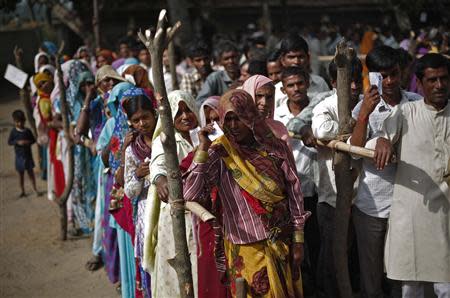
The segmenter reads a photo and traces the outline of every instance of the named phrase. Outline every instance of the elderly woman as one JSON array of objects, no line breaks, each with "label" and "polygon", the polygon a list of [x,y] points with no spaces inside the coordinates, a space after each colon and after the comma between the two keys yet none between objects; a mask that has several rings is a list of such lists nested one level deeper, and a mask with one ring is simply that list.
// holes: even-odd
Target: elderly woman
[{"label": "elderly woman", "polygon": [[[177,275],[175,271],[166,261],[175,256],[175,246],[172,229],[172,221],[170,213],[170,206],[167,202],[169,193],[168,189],[165,157],[160,136],[162,122],[158,121],[152,148],[150,167],[150,179],[151,185],[146,207],[146,217],[144,243],[144,256],[143,263],[144,269],[151,273],[152,297],[180,297]],[[170,93],[168,98],[171,108],[175,131],[175,138],[179,162],[194,149],[190,136],[190,131],[198,126],[198,117],[194,99],[189,93],[177,90]],[[192,219],[189,211],[186,215],[186,236],[188,240],[188,246],[191,258],[192,272],[195,293],[197,293],[197,263],[196,250],[192,230]]]},{"label": "elderly woman", "polygon": [[211,125],[201,129],[199,133],[200,144],[196,152],[193,163],[187,173],[184,186],[184,198],[189,201],[197,201],[207,206],[212,186],[218,187],[216,202],[221,206],[219,216],[223,218],[224,248],[227,262],[232,294],[235,295],[235,282],[237,277],[243,277],[248,285],[248,294],[252,296],[271,297],[302,297],[302,290],[300,274],[300,264],[303,257],[303,228],[309,213],[304,211],[303,200],[292,154],[286,143],[275,137],[267,125],[266,120],[260,116],[250,95],[242,90],[230,90],[221,97],[219,108],[220,124],[225,134],[212,143],[207,136],[214,131]]}]

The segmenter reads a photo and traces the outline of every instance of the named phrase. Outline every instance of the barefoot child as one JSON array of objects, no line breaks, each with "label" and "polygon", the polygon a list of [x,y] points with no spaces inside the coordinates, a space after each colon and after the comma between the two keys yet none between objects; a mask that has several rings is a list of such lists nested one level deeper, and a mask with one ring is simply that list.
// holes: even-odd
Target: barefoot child
[{"label": "barefoot child", "polygon": [[36,194],[39,195],[39,192],[37,191],[35,178],[33,170],[34,166],[35,166],[32,155],[31,146],[35,142],[35,138],[30,129],[24,127],[25,121],[25,116],[22,110],[15,110],[12,115],[15,125],[10,134],[8,141],[8,145],[14,145],[15,157],[15,167],[19,174],[21,191],[20,197],[26,197],[24,186],[24,173],[26,170],[28,174],[32,183],[33,188]]}]

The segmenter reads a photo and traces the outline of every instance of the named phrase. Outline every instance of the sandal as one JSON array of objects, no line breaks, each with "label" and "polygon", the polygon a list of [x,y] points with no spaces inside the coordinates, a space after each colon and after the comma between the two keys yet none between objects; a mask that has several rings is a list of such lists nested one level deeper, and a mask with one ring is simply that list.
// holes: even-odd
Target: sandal
[{"label": "sandal", "polygon": [[95,255],[89,260],[88,260],[85,266],[85,268],[89,271],[95,271],[99,269],[103,266],[103,261],[101,257],[99,256],[95,256]]}]

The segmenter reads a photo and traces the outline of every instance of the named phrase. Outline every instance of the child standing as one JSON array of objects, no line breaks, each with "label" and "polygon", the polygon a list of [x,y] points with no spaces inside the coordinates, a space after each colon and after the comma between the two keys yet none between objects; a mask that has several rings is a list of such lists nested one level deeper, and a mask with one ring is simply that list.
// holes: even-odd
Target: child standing
[{"label": "child standing", "polygon": [[36,194],[41,195],[37,190],[35,178],[33,170],[34,166],[35,166],[32,155],[31,146],[36,141],[30,129],[25,128],[25,116],[22,110],[15,110],[12,115],[15,125],[11,132],[8,140],[8,144],[14,146],[15,156],[15,167],[19,174],[21,191],[20,197],[26,197],[24,186],[24,172],[27,171],[29,177],[32,183],[33,188]]}]

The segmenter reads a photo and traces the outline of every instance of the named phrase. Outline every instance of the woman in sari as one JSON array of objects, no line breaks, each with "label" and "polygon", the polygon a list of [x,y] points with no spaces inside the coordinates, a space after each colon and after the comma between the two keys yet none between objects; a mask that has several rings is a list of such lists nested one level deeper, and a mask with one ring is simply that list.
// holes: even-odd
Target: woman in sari
[{"label": "woman in sari", "polygon": [[[36,122],[37,134],[37,142],[39,146],[40,154],[40,166],[42,179],[47,180],[53,179],[49,171],[49,155],[48,157],[49,129],[48,124],[51,120],[52,112],[52,106],[50,96],[54,86],[52,76],[44,72],[36,74],[33,78],[33,80],[38,92],[38,96],[36,102],[33,112],[33,116]],[[51,188],[49,187],[50,192],[48,197],[51,199]]]},{"label": "woman in sari", "polygon": [[[193,215],[193,222],[197,247],[198,292],[198,298],[204,298],[211,297],[220,298],[231,297],[230,289],[222,283],[224,272],[219,272],[216,267],[216,258],[215,254],[216,242],[214,230],[218,225],[217,221],[211,222],[203,222],[197,217]],[[201,127],[204,127],[208,124],[219,122],[219,116],[218,111],[220,96],[211,96],[201,105],[199,113]],[[195,149],[184,159],[180,165],[182,173],[186,172],[192,163]],[[211,192],[211,197],[215,197],[218,188],[214,188]],[[211,202],[207,209],[214,209],[215,202]]]},{"label": "woman in sari", "polygon": [[[96,184],[94,179],[91,179],[93,171],[93,159],[90,150],[82,145],[74,145],[74,172],[73,185],[69,200],[71,208],[69,208],[73,215],[73,228],[72,232],[76,235],[80,233],[88,234],[92,232],[93,228],[94,210],[92,207],[96,196]],[[69,67],[68,76],[69,85],[66,91],[66,96],[68,105],[70,112],[70,120],[72,128],[75,126],[82,110],[84,108],[83,103],[89,86],[94,87],[94,78],[92,74],[88,69],[86,65],[78,60],[73,60]],[[75,133],[72,138],[76,139]]]},{"label": "woman in sari", "polygon": [[[164,152],[160,136],[162,122],[158,121],[154,140],[152,144],[152,152],[150,166],[150,180],[151,184],[146,209],[144,243],[144,256],[143,265],[145,270],[151,274],[152,282],[152,297],[180,297],[177,273],[166,261],[175,256],[175,247],[172,229],[172,222],[170,214],[170,204],[168,204],[168,194],[167,175]],[[175,131],[175,138],[179,162],[189,154],[193,149],[189,131],[198,126],[198,118],[194,98],[187,92],[178,90],[170,93],[168,98],[171,108]],[[197,265],[196,250],[192,230],[192,220],[190,212],[186,212],[186,234],[191,260],[193,281],[195,294],[197,294]]]},{"label": "woman in sari", "polygon": [[149,159],[151,155],[152,138],[156,124],[157,115],[153,105],[154,100],[148,97],[145,90],[140,88],[131,88],[124,95],[123,107],[126,113],[130,127],[135,132],[134,139],[125,150],[125,161],[124,178],[125,182],[124,189],[126,196],[131,199],[133,207],[133,219],[135,226],[135,237],[134,241],[135,249],[135,256],[138,267],[136,289],[140,292],[143,297],[151,298],[150,275],[142,269],[142,262],[143,250],[145,210],[150,183],[146,178],[149,174]]},{"label": "woman in sari", "polygon": [[227,264],[228,277],[230,278],[232,295],[236,295],[235,282],[237,277],[242,277],[246,280],[248,297],[302,297],[300,266],[303,256],[303,227],[309,215],[303,208],[303,200],[292,154],[286,143],[275,137],[267,125],[264,118],[260,116],[250,95],[242,90],[230,90],[221,97],[219,108],[220,124],[225,134],[211,143],[207,136],[214,131],[211,125],[201,129],[199,133],[200,144],[196,152],[193,163],[185,176],[184,191],[184,200],[200,202],[207,207],[211,188],[216,185],[218,189],[217,199],[221,205],[224,237],[224,248]]}]

